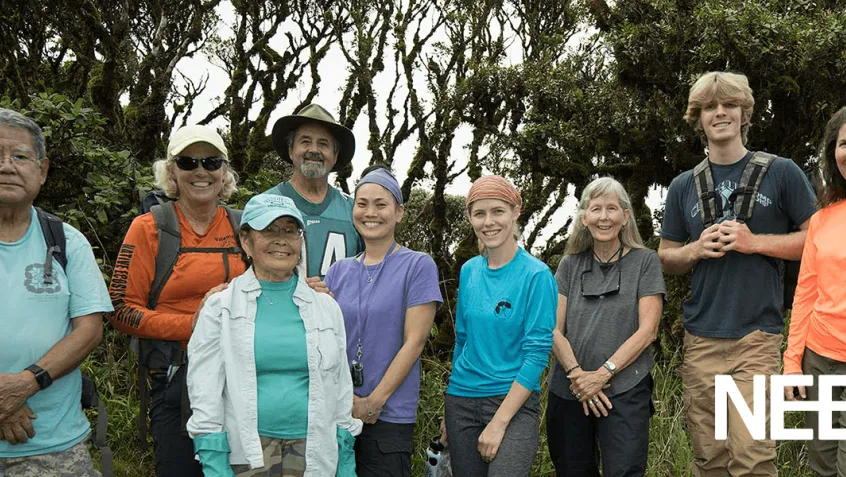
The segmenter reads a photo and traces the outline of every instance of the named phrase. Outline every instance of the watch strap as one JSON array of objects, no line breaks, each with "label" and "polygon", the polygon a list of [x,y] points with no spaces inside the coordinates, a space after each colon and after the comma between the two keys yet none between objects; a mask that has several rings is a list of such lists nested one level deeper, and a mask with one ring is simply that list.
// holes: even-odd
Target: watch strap
[{"label": "watch strap", "polygon": [[44,389],[48,387],[52,384],[52,379],[48,372],[36,364],[33,364],[25,368],[34,374],[36,382],[40,389]]}]

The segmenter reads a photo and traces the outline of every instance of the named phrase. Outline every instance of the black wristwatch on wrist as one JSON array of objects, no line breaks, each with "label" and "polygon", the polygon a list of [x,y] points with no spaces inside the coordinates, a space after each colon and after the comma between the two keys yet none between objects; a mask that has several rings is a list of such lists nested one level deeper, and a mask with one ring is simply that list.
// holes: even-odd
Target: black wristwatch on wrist
[{"label": "black wristwatch on wrist", "polygon": [[44,390],[52,384],[52,379],[48,372],[36,364],[32,364],[25,369],[34,374],[36,382],[41,390]]}]

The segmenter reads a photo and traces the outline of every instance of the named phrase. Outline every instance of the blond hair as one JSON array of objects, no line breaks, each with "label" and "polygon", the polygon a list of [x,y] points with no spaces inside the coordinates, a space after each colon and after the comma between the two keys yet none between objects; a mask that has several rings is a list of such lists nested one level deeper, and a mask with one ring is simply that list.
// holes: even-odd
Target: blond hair
[{"label": "blond hair", "polygon": [[706,73],[699,77],[690,89],[687,108],[684,118],[700,135],[703,144],[707,145],[707,138],[704,133],[700,119],[701,112],[703,108],[715,102],[732,101],[737,103],[741,108],[741,129],[742,143],[746,145],[748,138],[748,132],[755,101],[747,77],[743,74],[715,71]]},{"label": "blond hair", "polygon": [[621,207],[624,211],[629,210],[629,218],[627,223],[623,225],[619,233],[619,238],[623,246],[631,249],[644,248],[643,242],[638,229],[630,197],[622,185],[616,180],[610,177],[604,177],[593,180],[583,191],[576,216],[573,222],[573,230],[567,242],[565,255],[576,255],[592,249],[594,244],[594,240],[588,229],[584,225],[582,221],[587,212],[590,201],[596,198],[608,195],[616,196]]},{"label": "blond hair", "polygon": [[[156,187],[164,191],[167,196],[172,199],[178,199],[179,193],[175,170],[176,166],[174,156],[167,159],[162,159],[155,162],[152,167],[154,175],[154,183]],[[237,189],[237,185],[238,177],[237,173],[230,168],[228,161],[225,161],[223,167],[224,171],[223,186],[218,196],[221,200],[228,200]]]}]

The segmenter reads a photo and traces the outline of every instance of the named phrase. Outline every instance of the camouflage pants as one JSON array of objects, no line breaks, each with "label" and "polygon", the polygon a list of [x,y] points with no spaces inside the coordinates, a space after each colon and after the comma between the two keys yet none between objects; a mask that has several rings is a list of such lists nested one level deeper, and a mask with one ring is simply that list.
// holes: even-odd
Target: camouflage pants
[{"label": "camouflage pants", "polygon": [[45,454],[24,457],[0,458],[0,477],[101,477],[100,473],[94,470],[86,442],[86,440],[66,450]]},{"label": "camouflage pants", "polygon": [[250,470],[249,465],[233,465],[232,468],[237,477],[303,477],[306,464],[305,459],[306,439],[288,440],[260,437],[263,451],[264,467]]}]

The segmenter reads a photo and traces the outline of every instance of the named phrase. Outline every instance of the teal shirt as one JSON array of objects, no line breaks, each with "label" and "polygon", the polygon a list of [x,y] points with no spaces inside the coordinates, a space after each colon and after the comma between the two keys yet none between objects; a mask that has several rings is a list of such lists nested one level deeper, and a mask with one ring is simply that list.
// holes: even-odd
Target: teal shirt
[{"label": "teal shirt", "polygon": [[447,394],[465,397],[487,397],[507,394],[515,381],[531,391],[540,392],[540,377],[548,362],[556,319],[558,291],[556,282],[548,266],[519,247],[516,255],[509,263],[497,269],[488,268],[487,257],[477,256],[468,261],[461,267],[456,314],[456,335],[452,369]]},{"label": "teal shirt", "polygon": [[305,329],[299,310],[293,301],[293,295],[298,278],[294,275],[286,282],[272,282],[260,281],[262,292],[257,303],[254,345],[257,381],[258,432],[261,436],[283,439],[301,439],[307,436],[309,383]]},{"label": "teal shirt", "polygon": [[314,204],[305,199],[286,181],[264,192],[269,194],[283,195],[292,199],[302,214],[305,225],[307,275],[324,277],[333,263],[344,258],[354,256],[364,249],[352,221],[352,209],[354,201],[352,197],[330,186],[322,203]]},{"label": "teal shirt", "polygon": [[[82,234],[68,224],[63,225],[66,241],[67,268],[63,270],[56,259],[52,258],[53,284],[44,284],[44,264],[47,250],[45,241],[34,207],[30,214],[30,226],[17,242],[0,242],[0,282],[2,310],[0,316],[0,373],[18,373],[39,360],[56,344],[71,332],[73,319],[94,313],[114,311],[104,281],[88,242]],[[25,402],[38,417],[32,421],[36,435],[23,444],[11,445],[4,440],[0,442],[0,459],[63,451],[84,440],[90,431],[90,425],[81,408],[81,373],[76,367],[66,375],[53,381],[52,386],[29,397]]]}]

